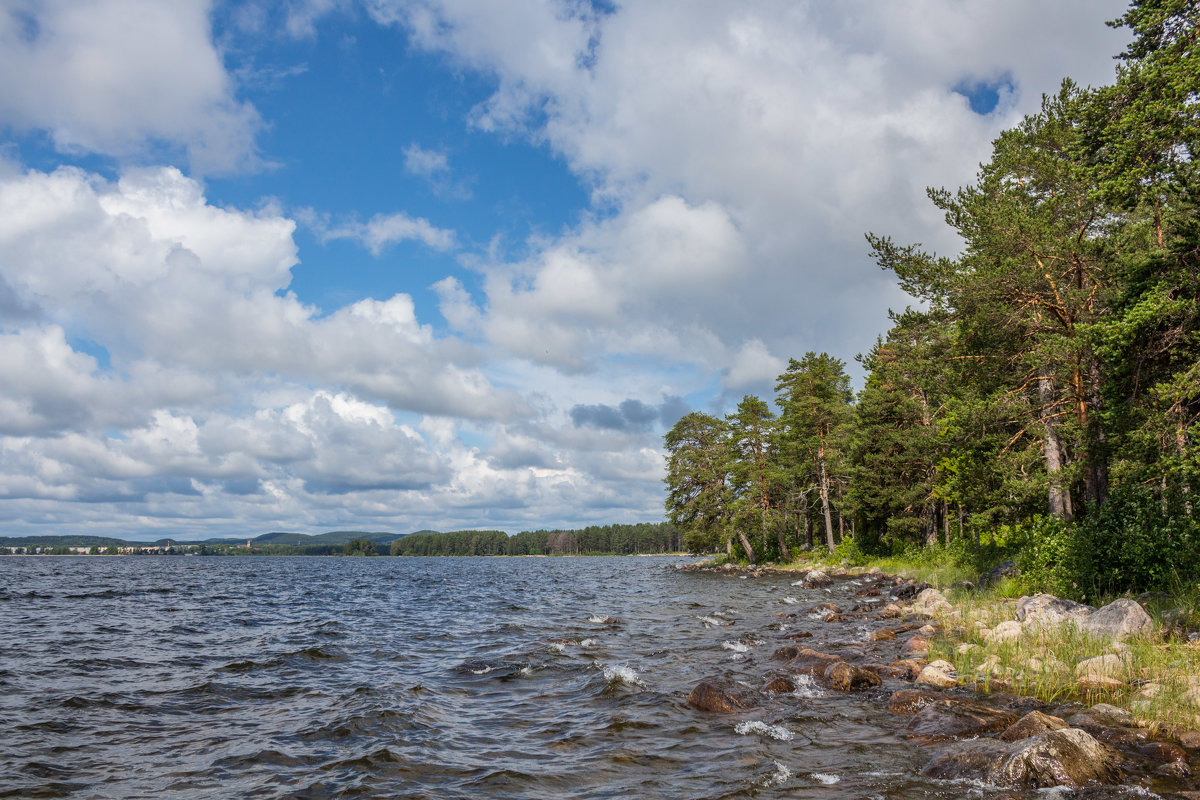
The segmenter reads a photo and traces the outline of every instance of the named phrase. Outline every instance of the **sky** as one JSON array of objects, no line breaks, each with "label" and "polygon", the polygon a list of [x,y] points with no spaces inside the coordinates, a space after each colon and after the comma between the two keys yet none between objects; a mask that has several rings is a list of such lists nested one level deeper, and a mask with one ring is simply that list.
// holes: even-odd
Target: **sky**
[{"label": "sky", "polygon": [[688,410],[727,414],[746,393],[768,398],[789,358],[827,350],[862,384],[855,359],[888,327],[888,311],[912,303],[872,261],[863,234],[872,231],[952,255],[960,245],[925,195],[926,187],[969,185],[998,133],[1034,111],[1067,75],[1084,85],[1109,84],[1128,33],[1105,26],[1125,5],[1111,0],[899,0],[895,2],[512,0],[6,0],[0,4],[0,535],[92,534],[137,539],[256,535],[266,531],[528,529],[662,520],[665,431]]}]

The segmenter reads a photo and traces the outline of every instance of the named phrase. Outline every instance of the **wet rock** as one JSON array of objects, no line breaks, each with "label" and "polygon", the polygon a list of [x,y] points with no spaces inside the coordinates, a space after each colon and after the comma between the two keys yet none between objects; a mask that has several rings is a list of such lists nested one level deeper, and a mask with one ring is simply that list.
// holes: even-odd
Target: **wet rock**
[{"label": "wet rock", "polygon": [[1200,731],[1184,731],[1177,736],[1178,740],[1181,746],[1188,749],[1200,749]]},{"label": "wet rock", "polygon": [[1066,720],[1071,727],[1085,730],[1093,737],[1105,743],[1131,747],[1136,747],[1147,740],[1147,735],[1144,731],[1106,724],[1097,720],[1088,710],[1071,716]]},{"label": "wet rock", "polygon": [[1166,742],[1148,742],[1137,747],[1138,752],[1150,760],[1160,763],[1181,762],[1187,764],[1187,752],[1178,745]]},{"label": "wet rock", "polygon": [[841,657],[816,651],[809,648],[803,648],[795,657],[789,660],[787,666],[789,670],[796,674],[807,674],[815,677],[822,676],[827,668],[833,664],[844,660]]},{"label": "wet rock", "polygon": [[807,588],[825,588],[833,585],[833,579],[827,574],[819,570],[813,570],[806,575],[801,584]]},{"label": "wet rock", "polygon": [[1019,576],[1021,572],[1015,560],[1007,560],[994,567],[985,574],[980,577],[979,582],[981,587],[987,587],[995,584],[1005,578],[1010,578]]},{"label": "wet rock", "polygon": [[903,601],[908,600],[915,597],[925,590],[931,587],[926,583],[922,583],[918,584],[910,580],[901,584],[891,591],[890,596],[896,600]]},{"label": "wet rock", "polygon": [[880,629],[871,633],[869,639],[873,642],[877,642],[894,640],[896,637],[896,631],[889,629]]},{"label": "wet rock", "polygon": [[794,645],[785,645],[775,650],[771,657],[773,660],[782,661],[789,661],[799,656],[804,648]]},{"label": "wet rock", "polygon": [[973,701],[953,698],[947,698],[932,702],[916,712],[908,727],[908,738],[931,742],[970,737],[1003,731],[1019,719],[1014,712],[992,708]]},{"label": "wet rock", "polygon": [[912,605],[915,612],[932,616],[953,611],[953,607],[937,589],[927,588],[918,594],[912,601]]},{"label": "wet rock", "polygon": [[800,639],[811,638],[813,634],[808,631],[795,631],[785,635],[783,638],[795,640]]},{"label": "wet rock", "polygon": [[897,661],[891,662],[888,666],[895,669],[901,674],[897,675],[907,680],[915,680],[925,665],[924,661],[920,659],[903,659]]},{"label": "wet rock", "polygon": [[839,691],[847,692],[861,690],[881,685],[881,679],[872,672],[846,662],[840,661],[827,667],[824,674],[824,682],[827,687]]},{"label": "wet rock", "polygon": [[1063,729],[1068,727],[1066,722],[1061,718],[1043,713],[1035,710],[1028,713],[1006,729],[997,738],[1005,742],[1014,742],[1050,731]]},{"label": "wet rock", "polygon": [[803,613],[808,614],[820,614],[829,613],[838,614],[842,613],[842,609],[834,603],[827,602],[812,606]]},{"label": "wet rock", "polygon": [[1124,639],[1134,636],[1150,634],[1154,628],[1153,621],[1137,601],[1127,598],[1120,598],[1081,619],[1076,620],[1076,624],[1080,631],[1097,638]]},{"label": "wet rock", "polygon": [[1082,618],[1095,611],[1092,607],[1044,593],[1019,598],[1016,605],[1016,619],[1026,624],[1053,625],[1069,620]]},{"label": "wet rock", "polygon": [[903,609],[896,603],[890,603],[874,611],[875,616],[882,619],[894,619],[902,617],[904,613]]},{"label": "wet rock", "polygon": [[957,685],[959,681],[958,672],[951,663],[943,660],[937,660],[925,666],[916,679],[916,683],[936,686],[942,688],[949,688]]},{"label": "wet rock", "polygon": [[917,634],[909,638],[904,644],[901,649],[901,655],[906,657],[911,656],[923,656],[928,653],[929,645],[928,639],[925,636]]},{"label": "wet rock", "polygon": [[1000,787],[1042,788],[1056,786],[1082,786],[1090,782],[1114,784],[1123,777],[1116,752],[1079,729],[1067,728],[1048,732],[1011,743],[985,739],[956,743],[939,752],[921,771],[922,776],[936,778],[972,778]]},{"label": "wet rock", "polygon": [[878,587],[870,586],[872,587],[865,587],[861,589],[854,594],[854,598],[870,598],[879,597],[882,593]]},{"label": "wet rock", "polygon": [[911,689],[902,689],[895,692],[888,701],[887,710],[894,714],[905,714],[914,713],[929,705],[948,697],[945,693],[925,688],[919,689],[913,688]]},{"label": "wet rock", "polygon": [[789,680],[785,678],[776,678],[767,683],[763,690],[763,692],[777,694],[788,694],[796,691],[796,686]]},{"label": "wet rock", "polygon": [[1111,726],[1129,727],[1135,724],[1134,716],[1129,710],[1105,703],[1098,703],[1090,707],[1085,713],[1092,719],[1101,724]]},{"label": "wet rock", "polygon": [[731,679],[723,677],[710,677],[701,681],[689,694],[686,700],[687,705],[702,711],[721,713],[733,713],[753,708],[757,703],[756,695],[752,690]]},{"label": "wet rock", "polygon": [[1154,770],[1155,774],[1165,777],[1179,779],[1185,779],[1191,776],[1191,770],[1186,762],[1170,762],[1161,766]]}]

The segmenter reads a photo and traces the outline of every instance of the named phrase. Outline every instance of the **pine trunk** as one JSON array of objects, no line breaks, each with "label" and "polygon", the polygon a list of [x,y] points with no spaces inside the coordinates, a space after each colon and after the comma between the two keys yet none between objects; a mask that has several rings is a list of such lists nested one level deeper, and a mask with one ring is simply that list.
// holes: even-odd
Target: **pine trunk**
[{"label": "pine trunk", "polygon": [[824,519],[826,543],[830,554],[834,551],[835,547],[829,498],[824,443],[818,447],[818,459],[820,483],[820,494]]},{"label": "pine trunk", "polygon": [[1054,404],[1054,393],[1053,384],[1050,378],[1043,376],[1038,379],[1038,389],[1039,399],[1043,407],[1045,437],[1043,447],[1049,485],[1048,494],[1049,513],[1067,522],[1073,521],[1073,511],[1069,492],[1061,485],[1062,459],[1062,444],[1056,425],[1051,417],[1050,412]]}]

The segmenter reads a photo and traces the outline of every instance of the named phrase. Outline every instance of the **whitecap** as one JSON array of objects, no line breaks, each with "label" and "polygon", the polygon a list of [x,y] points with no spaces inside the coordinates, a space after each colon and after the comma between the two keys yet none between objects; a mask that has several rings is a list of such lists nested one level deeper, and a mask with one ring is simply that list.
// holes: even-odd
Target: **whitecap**
[{"label": "whitecap", "polygon": [[789,585],[794,586],[804,586],[806,582],[802,579],[800,580],[794,581]]},{"label": "whitecap", "polygon": [[796,687],[793,693],[793,696],[804,698],[812,698],[824,696],[824,692],[820,689],[812,675],[806,674],[797,674],[792,676],[792,683]]},{"label": "whitecap", "polygon": [[799,600],[792,596],[787,596],[782,600],[786,604],[795,604],[799,602]]},{"label": "whitecap", "polygon": [[738,653],[745,653],[749,651],[750,646],[742,642],[726,641],[722,643],[722,648]]},{"label": "whitecap", "polygon": [[697,618],[707,627],[711,627],[724,625],[723,621],[712,616],[705,615]]},{"label": "whitecap", "polygon": [[826,785],[830,785],[838,783],[841,781],[841,776],[821,773],[812,773],[811,776],[815,781]]},{"label": "whitecap", "polygon": [[585,648],[595,647],[597,643],[596,639],[587,638],[579,641],[579,646]]},{"label": "whitecap", "polygon": [[633,668],[622,665],[608,665],[603,667],[603,674],[605,678],[611,686],[621,685],[640,686],[644,686],[638,674]]},{"label": "whitecap", "polygon": [[487,665],[480,669],[470,669],[471,674],[480,675],[486,674],[492,671],[493,667],[489,665]]},{"label": "whitecap", "polygon": [[785,765],[778,761],[773,761],[776,771],[771,775],[759,781],[758,785],[764,788],[768,788],[781,785],[789,779],[792,775],[792,771]]},{"label": "whitecap", "polygon": [[777,740],[784,741],[789,741],[794,738],[794,734],[790,731],[782,726],[778,725],[773,725],[757,720],[738,723],[735,727],[735,732],[741,735],[756,734],[768,736]]},{"label": "whitecap", "polygon": [[596,614],[592,614],[588,619],[588,622],[594,624],[602,624],[607,621],[607,617],[603,617]]},{"label": "whitecap", "polygon": [[561,641],[557,642],[551,642],[548,648],[551,652],[560,653],[564,652],[566,648],[566,643]]}]

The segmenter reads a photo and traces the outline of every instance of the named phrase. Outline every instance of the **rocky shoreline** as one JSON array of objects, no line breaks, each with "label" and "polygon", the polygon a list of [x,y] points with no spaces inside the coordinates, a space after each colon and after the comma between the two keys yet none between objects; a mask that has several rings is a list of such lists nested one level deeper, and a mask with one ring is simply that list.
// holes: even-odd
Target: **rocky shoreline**
[{"label": "rocky shoreline", "polygon": [[[848,609],[829,602],[779,613],[778,644],[758,687],[719,674],[703,679],[688,694],[686,704],[701,712],[730,715],[750,713],[774,697],[794,692],[797,680],[814,681],[830,691],[863,693],[885,705],[903,738],[937,748],[920,774],[931,779],[971,779],[1012,791],[1057,787],[1134,784],[1169,799],[1200,800],[1200,750],[1200,726],[1189,716],[1175,729],[1152,729],[1138,723],[1130,711],[1107,704],[1050,703],[1011,693],[1003,681],[992,680],[986,693],[973,689],[947,660],[928,660],[933,637],[955,637],[955,609],[938,590],[908,578],[883,574],[877,568],[865,573],[839,569],[803,572],[766,567],[696,564],[675,569],[747,578],[786,576],[798,587],[823,590],[851,579],[859,584]],[[1151,629],[1153,622],[1136,600],[1123,599],[1097,610],[1044,594],[1019,600],[1015,617],[979,633],[1002,640],[1034,627],[1073,624],[1089,634],[1109,641],[1112,652],[1074,666],[1080,687],[1103,690],[1126,678],[1125,638]],[[821,650],[806,646],[813,633],[798,623],[820,624]],[[853,621],[857,636],[837,635]]]}]

